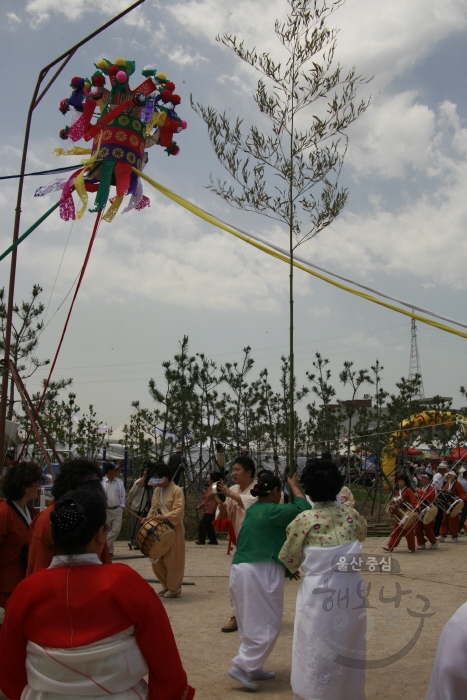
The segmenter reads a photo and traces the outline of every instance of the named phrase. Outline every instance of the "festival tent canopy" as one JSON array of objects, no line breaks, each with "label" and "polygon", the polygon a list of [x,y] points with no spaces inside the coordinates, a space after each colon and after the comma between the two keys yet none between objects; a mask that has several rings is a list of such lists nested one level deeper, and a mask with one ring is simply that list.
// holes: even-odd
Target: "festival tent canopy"
[{"label": "festival tent canopy", "polygon": [[444,459],[451,460],[463,460],[467,461],[467,447],[456,447],[444,456]]}]

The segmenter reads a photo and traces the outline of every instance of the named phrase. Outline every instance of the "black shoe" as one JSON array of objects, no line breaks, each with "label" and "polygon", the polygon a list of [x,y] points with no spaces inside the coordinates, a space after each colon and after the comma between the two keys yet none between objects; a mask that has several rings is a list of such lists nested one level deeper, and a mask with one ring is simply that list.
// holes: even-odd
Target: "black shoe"
[{"label": "black shoe", "polygon": [[214,542],[209,542],[206,544],[211,545],[218,545],[218,542],[216,541]]},{"label": "black shoe", "polygon": [[205,542],[195,541],[195,544],[198,545],[205,545]]}]

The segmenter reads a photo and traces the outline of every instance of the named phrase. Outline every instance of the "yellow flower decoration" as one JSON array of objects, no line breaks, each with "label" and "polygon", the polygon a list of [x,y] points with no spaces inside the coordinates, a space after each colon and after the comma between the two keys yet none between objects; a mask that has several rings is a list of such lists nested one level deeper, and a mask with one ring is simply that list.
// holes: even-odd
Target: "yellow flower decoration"
[{"label": "yellow flower decoration", "polygon": [[129,124],[129,117],[125,115],[121,115],[118,119],[118,123],[123,126],[125,126]]},{"label": "yellow flower decoration", "polygon": [[141,170],[142,163],[141,159],[138,159],[136,163],[136,168],[139,170]]},{"label": "yellow flower decoration", "polygon": [[135,120],[132,121],[132,128],[136,131],[141,131],[141,123],[140,121],[135,119]]},{"label": "yellow flower decoration", "polygon": [[108,130],[103,131],[102,136],[102,140],[105,141],[110,140],[112,136],[112,132],[110,129],[106,129]]},{"label": "yellow flower decoration", "polygon": [[116,159],[122,159],[124,155],[124,153],[123,149],[117,147],[112,150],[112,156]]},{"label": "yellow flower decoration", "polygon": [[136,157],[134,153],[130,151],[126,154],[126,158],[128,162],[133,166],[136,160]]},{"label": "yellow flower decoration", "polygon": [[134,134],[132,134],[129,139],[130,144],[133,146],[138,147],[140,144],[140,138]]},{"label": "yellow flower decoration", "polygon": [[103,159],[108,157],[109,153],[109,148],[105,147],[102,147],[99,152],[98,157],[99,159]]},{"label": "yellow flower decoration", "polygon": [[114,64],[116,65],[125,67],[126,65],[126,61],[124,58],[120,57],[119,57],[117,59],[116,57]]},{"label": "yellow flower decoration", "polygon": [[127,140],[127,133],[124,131],[121,130],[116,133],[115,137],[119,142],[123,142]]}]

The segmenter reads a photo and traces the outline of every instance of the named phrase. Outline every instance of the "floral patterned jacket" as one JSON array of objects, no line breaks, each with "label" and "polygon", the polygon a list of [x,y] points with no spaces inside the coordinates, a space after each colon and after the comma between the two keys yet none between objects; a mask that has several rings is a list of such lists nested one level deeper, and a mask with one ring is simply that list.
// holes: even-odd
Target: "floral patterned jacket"
[{"label": "floral patterned jacket", "polygon": [[338,506],[335,501],[315,502],[313,508],[298,515],[289,525],[286,530],[287,534],[287,539],[279,554],[279,558],[292,574],[299,568],[302,558],[302,550],[308,546],[315,546],[330,547],[353,542],[357,540],[363,541],[366,536],[367,527],[366,520],[356,510],[344,504]]}]

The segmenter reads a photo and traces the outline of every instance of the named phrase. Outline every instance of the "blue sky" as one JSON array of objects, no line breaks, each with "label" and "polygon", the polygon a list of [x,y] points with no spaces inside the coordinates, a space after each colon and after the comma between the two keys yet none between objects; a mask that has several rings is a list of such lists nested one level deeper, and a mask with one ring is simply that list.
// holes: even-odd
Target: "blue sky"
[{"label": "blue sky", "polygon": [[[350,193],[348,205],[337,221],[299,251],[302,256],[399,297],[465,321],[467,127],[466,122],[467,4],[466,0],[349,0],[331,19],[340,30],[336,55],[341,64],[373,79],[364,93],[373,96],[369,110],[350,130],[350,145],[342,178]],[[287,266],[196,219],[146,186],[151,209],[118,216],[112,224],[102,224],[56,370],[56,377],[72,375],[79,405],[94,404],[102,420],[115,427],[128,416],[132,399],[150,406],[146,388],[149,378],[161,379],[160,363],[175,354],[180,337],[189,335],[192,353],[203,352],[220,364],[240,358],[243,346],[251,345],[257,372],[266,365],[275,379],[282,355],[288,352]],[[285,12],[285,1],[211,0],[168,2],[147,0],[142,7],[79,51],[34,114],[27,170],[68,164],[78,159],[54,159],[53,148],[63,145],[57,134],[67,121],[56,108],[60,99],[68,95],[71,76],[92,74],[94,62],[102,56],[135,59],[138,73],[151,63],[174,81],[183,100],[177,112],[190,126],[179,137],[180,155],[168,159],[160,148],[151,149],[147,174],[226,220],[285,246],[287,234],[267,219],[232,209],[206,189],[210,174],[224,176],[212,151],[204,124],[190,108],[189,97],[242,116],[247,124],[259,121],[252,95],[257,75],[214,39],[227,30],[245,39],[245,44],[275,52],[274,19]],[[7,80],[0,116],[2,175],[18,172],[27,109],[39,69],[130,3],[123,1],[4,0],[0,9],[1,57]],[[341,292],[303,273],[296,273],[296,357],[298,382],[304,384],[316,350],[330,359],[336,377],[346,359],[354,362],[357,369],[371,366],[377,357],[385,368],[383,380],[388,391],[409,368],[410,320]],[[91,213],[72,225],[61,221],[56,213],[21,246],[18,258],[17,300],[26,297],[33,283],[41,283],[48,321],[65,298],[81,266],[93,222]],[[419,350],[426,395],[452,396],[459,405],[458,387],[465,382],[465,340],[419,325]],[[52,177],[29,179],[23,198],[22,231],[55,202],[56,194],[38,200],[33,191]],[[0,182],[1,244],[6,249],[11,237],[17,186]],[[51,357],[58,342],[67,307],[66,301],[42,335],[39,356]],[[37,373],[28,385],[33,392],[44,372]],[[1,284],[7,284],[8,266],[3,262]]]}]

